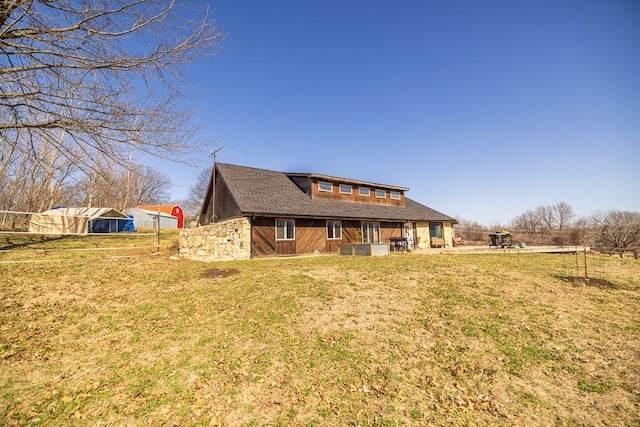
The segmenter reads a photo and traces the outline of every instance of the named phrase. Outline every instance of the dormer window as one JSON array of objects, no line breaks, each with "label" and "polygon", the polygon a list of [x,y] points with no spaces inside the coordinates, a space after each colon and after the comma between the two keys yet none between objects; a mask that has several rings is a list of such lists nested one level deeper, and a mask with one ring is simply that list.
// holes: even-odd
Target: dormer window
[{"label": "dormer window", "polygon": [[329,182],[319,181],[318,183],[318,187],[319,191],[326,192],[332,192],[333,190],[333,184]]},{"label": "dormer window", "polygon": [[352,186],[350,185],[344,184],[340,184],[339,188],[339,192],[343,194],[352,194]]},{"label": "dormer window", "polygon": [[401,199],[401,195],[400,192],[395,191],[391,191],[390,194],[390,198],[394,200],[399,200]]},{"label": "dormer window", "polygon": [[358,187],[358,195],[363,196],[369,197],[370,195],[370,189],[365,187]]},{"label": "dormer window", "polygon": [[375,192],[375,197],[378,198],[386,198],[386,191],[384,190],[376,189]]}]

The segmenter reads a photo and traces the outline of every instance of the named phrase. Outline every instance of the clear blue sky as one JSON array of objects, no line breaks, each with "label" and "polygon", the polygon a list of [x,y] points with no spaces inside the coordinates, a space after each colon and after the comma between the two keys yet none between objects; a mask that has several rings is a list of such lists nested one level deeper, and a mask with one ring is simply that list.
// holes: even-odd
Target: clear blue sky
[{"label": "clear blue sky", "polygon": [[[640,0],[468,1],[387,1],[211,0],[210,9],[227,36],[219,55],[201,60],[187,70],[195,89],[192,101],[203,127],[198,139],[218,142],[218,161],[275,170],[295,172],[312,172],[410,187],[407,196],[444,213],[486,224],[505,223],[527,210],[561,201],[569,203],[578,215],[613,209],[640,211]],[[173,198],[184,198],[202,168],[211,164],[211,158],[202,158],[200,170],[171,166],[162,170],[174,179]]]}]

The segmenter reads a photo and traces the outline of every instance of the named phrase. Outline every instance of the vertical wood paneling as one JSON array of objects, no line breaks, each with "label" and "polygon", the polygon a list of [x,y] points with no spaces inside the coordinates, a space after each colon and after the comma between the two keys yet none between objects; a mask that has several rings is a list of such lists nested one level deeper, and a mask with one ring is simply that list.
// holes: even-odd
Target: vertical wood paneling
[{"label": "vertical wood paneling", "polygon": [[288,240],[284,240],[282,241],[275,241],[275,249],[276,247],[275,254],[278,255],[296,255],[296,241]]},{"label": "vertical wood paneling", "polygon": [[232,195],[225,181],[217,173],[216,177],[215,192],[214,204],[215,202],[215,221],[219,221],[230,218],[234,218],[240,216],[241,212]]},{"label": "vertical wood paneling", "polygon": [[345,243],[362,243],[361,226],[361,221],[342,221],[342,241]]},{"label": "vertical wood paneling", "polygon": [[380,224],[381,232],[381,243],[390,243],[390,238],[395,237],[402,237],[403,223],[397,222],[399,223],[384,223],[384,222]]},{"label": "vertical wood paneling", "polygon": [[327,240],[325,253],[337,253],[338,247],[341,243],[342,245],[342,240]]},{"label": "vertical wood paneling", "polygon": [[276,255],[275,236],[275,220],[271,218],[257,218],[253,220],[252,229],[252,256],[256,257],[265,256],[272,256]]},{"label": "vertical wood paneling", "polygon": [[[275,241],[275,218],[257,218],[253,221],[252,232],[252,256],[259,257],[281,255],[298,255],[316,253],[336,253],[339,243],[362,243],[361,221],[347,220],[342,221],[342,240],[327,240],[326,235],[326,219],[295,219],[295,241]],[[390,223],[380,222],[381,242],[388,243],[391,237],[401,237],[403,224],[399,222]]]},{"label": "vertical wood paneling", "polygon": [[326,252],[326,220],[318,220],[300,219],[296,221],[296,239],[297,245],[296,250],[298,254],[304,254],[315,253],[315,251],[322,253]]}]

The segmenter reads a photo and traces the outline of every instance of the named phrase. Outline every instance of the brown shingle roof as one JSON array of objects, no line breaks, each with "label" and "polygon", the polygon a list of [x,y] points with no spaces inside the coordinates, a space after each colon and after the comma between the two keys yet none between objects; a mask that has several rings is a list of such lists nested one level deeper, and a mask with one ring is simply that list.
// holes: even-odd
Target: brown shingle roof
[{"label": "brown shingle roof", "polygon": [[312,200],[310,196],[304,192],[283,172],[267,170],[221,163],[217,163],[216,167],[220,176],[228,187],[243,215],[257,215],[307,217],[315,218],[319,217],[349,219],[389,220],[398,221],[456,221],[455,219],[405,197],[406,206],[389,206],[321,200]]}]

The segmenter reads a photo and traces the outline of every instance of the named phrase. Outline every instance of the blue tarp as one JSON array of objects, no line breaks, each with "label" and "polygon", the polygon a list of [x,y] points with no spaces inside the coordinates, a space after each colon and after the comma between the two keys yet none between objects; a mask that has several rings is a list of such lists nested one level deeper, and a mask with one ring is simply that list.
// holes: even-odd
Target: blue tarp
[{"label": "blue tarp", "polygon": [[89,224],[89,229],[91,233],[113,233],[125,231],[133,232],[134,230],[133,216],[127,214],[127,218],[119,218],[101,217],[91,220]]},{"label": "blue tarp", "polygon": [[128,219],[124,227],[123,231],[133,232],[135,231],[134,224],[134,219],[133,215],[129,215],[131,214],[127,215]]}]

